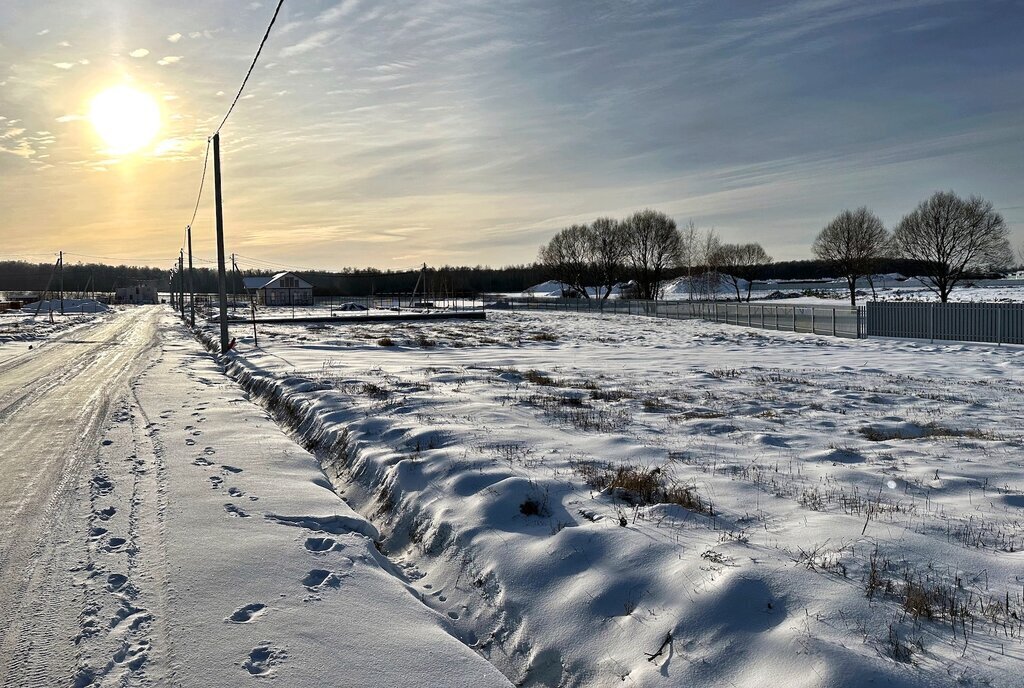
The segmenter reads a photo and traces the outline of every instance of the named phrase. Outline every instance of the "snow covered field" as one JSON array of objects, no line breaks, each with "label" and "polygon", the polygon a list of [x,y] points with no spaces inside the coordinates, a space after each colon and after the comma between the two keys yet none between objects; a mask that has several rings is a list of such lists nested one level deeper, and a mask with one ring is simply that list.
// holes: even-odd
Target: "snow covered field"
[{"label": "snow covered field", "polygon": [[103,318],[110,308],[99,304],[103,308],[97,312],[68,312],[64,315],[54,314],[54,320],[51,324],[49,313],[43,310],[38,317],[34,315],[34,310],[22,309],[0,313],[0,363],[14,356],[21,355],[38,345],[42,341],[59,334],[68,332]]},{"label": "snow covered field", "polygon": [[1024,669],[1021,620],[1024,613],[1024,427],[1024,348],[829,338],[760,331],[703,322],[538,313],[489,313],[487,322],[261,326],[258,351],[239,327],[239,353],[229,371],[314,448],[339,492],[380,530],[384,550],[427,604],[450,618],[459,636],[520,686],[1019,685]]}]

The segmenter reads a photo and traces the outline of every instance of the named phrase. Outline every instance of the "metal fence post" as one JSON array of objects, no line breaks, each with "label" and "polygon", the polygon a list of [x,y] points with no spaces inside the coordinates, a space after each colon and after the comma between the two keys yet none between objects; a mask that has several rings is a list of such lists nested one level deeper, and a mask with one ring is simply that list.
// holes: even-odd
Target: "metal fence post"
[{"label": "metal fence post", "polygon": [[934,342],[934,322],[935,304],[931,302],[929,310],[929,338],[930,342]]},{"label": "metal fence post", "polygon": [[837,310],[833,306],[832,311],[832,335],[834,338],[837,334],[837,326],[836,322]]}]

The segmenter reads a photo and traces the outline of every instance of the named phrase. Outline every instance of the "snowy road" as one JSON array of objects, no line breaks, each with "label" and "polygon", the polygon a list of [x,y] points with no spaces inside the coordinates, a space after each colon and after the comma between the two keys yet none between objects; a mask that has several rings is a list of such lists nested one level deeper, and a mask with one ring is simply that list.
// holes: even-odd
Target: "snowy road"
[{"label": "snowy road", "polygon": [[[138,311],[67,333],[3,363],[0,372],[0,473],[0,600],[0,675],[16,684],[49,685],[52,674],[68,675],[74,662],[72,646],[57,639],[74,637],[79,609],[66,603],[73,588],[71,567],[77,562],[87,535],[75,513],[77,492],[91,456],[95,455],[103,423],[114,399],[127,393],[129,379],[137,372],[140,356],[153,346],[155,311]],[[47,647],[45,658],[31,648]]]},{"label": "snowy road", "polygon": [[373,545],[374,527],[354,513],[329,487],[315,459],[284,434],[220,369],[164,308],[127,309],[13,355],[0,356],[0,658],[0,686],[246,686],[271,676],[277,685],[509,686],[498,671],[451,635],[451,620],[425,607]]}]

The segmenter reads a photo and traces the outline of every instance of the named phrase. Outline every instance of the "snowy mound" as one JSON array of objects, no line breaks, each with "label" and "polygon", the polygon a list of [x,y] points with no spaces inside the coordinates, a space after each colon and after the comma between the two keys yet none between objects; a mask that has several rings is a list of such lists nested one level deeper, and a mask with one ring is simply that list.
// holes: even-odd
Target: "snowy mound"
[{"label": "snowy mound", "polygon": [[[664,298],[671,299],[705,298],[709,296],[735,296],[735,288],[731,279],[725,276],[712,273],[706,273],[690,277],[681,277],[666,282],[663,287]],[[740,291],[746,293],[749,284],[747,280],[737,279]]]},{"label": "snowy mound", "polygon": [[547,281],[527,289],[524,293],[534,296],[538,296],[561,297],[564,291],[571,291],[571,287],[559,281],[552,280]]},{"label": "snowy mound", "polygon": [[357,303],[351,302],[346,302],[335,307],[334,310],[339,311],[364,311],[368,310],[366,306]]},{"label": "snowy mound", "polygon": [[[109,311],[109,307],[105,304],[92,299],[63,299],[63,313],[97,313]],[[23,312],[33,313],[37,310],[59,312],[61,311],[61,299],[52,299],[46,301],[30,303],[23,306]]]}]

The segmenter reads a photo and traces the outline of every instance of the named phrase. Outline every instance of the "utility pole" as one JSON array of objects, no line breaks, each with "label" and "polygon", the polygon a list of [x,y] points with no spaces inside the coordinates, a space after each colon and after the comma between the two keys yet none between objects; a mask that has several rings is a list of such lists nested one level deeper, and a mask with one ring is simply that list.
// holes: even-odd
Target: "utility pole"
[{"label": "utility pole", "polygon": [[189,272],[190,311],[190,327],[195,329],[195,298],[194,277],[193,264],[192,243],[191,226],[187,225],[187,244],[189,256],[188,266]]},{"label": "utility pole", "polygon": [[184,263],[183,248],[179,253],[178,269],[179,275],[179,308],[183,321],[185,316],[184,293],[184,272],[183,261]]},{"label": "utility pole", "polygon": [[60,306],[60,311],[63,316],[64,314],[64,303],[63,260],[63,252],[59,251],[59,265],[60,269],[59,274]]},{"label": "utility pole", "polygon": [[220,321],[221,352],[226,354],[229,342],[228,336],[226,284],[223,219],[219,132],[213,135],[215,195],[216,230],[217,255],[218,259],[219,317]]},{"label": "utility pole", "polygon": [[232,269],[231,287],[232,293],[232,304],[237,304],[237,282],[236,275],[240,272],[237,265],[235,253],[232,253],[230,257],[231,261]]}]

